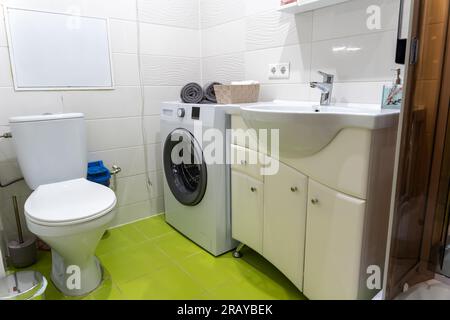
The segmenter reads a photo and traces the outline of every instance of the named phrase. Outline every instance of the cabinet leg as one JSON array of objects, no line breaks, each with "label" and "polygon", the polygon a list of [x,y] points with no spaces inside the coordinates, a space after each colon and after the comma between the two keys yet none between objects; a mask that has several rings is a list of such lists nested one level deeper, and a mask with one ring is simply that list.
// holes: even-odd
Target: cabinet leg
[{"label": "cabinet leg", "polygon": [[233,257],[236,258],[240,258],[244,255],[240,252],[245,246],[245,244],[241,243],[240,243],[233,253]]}]

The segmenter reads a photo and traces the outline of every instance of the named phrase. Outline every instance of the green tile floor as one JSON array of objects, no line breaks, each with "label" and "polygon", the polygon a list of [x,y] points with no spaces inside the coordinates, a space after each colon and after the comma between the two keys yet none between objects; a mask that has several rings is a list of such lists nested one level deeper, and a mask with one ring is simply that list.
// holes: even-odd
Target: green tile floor
[{"label": "green tile floor", "polygon": [[[104,279],[102,285],[88,296],[77,299],[100,300],[139,299],[184,299],[188,300],[247,299],[251,300],[258,299],[264,300],[277,299],[305,299],[295,286],[264,258],[247,248],[243,250],[244,256],[240,259],[233,258],[231,252],[217,258],[209,254],[166,224],[163,215],[154,217],[107,231],[97,249],[97,254],[104,268]],[[39,252],[39,262],[30,268],[39,271],[50,280],[51,262],[50,252]],[[71,299],[62,295],[50,281],[45,297],[50,300]]]}]

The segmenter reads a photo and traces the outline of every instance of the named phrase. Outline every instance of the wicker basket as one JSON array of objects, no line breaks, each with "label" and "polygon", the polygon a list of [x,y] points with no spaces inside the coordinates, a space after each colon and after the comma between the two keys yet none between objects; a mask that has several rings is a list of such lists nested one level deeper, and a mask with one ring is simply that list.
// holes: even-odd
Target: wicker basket
[{"label": "wicker basket", "polygon": [[218,104],[228,104],[249,103],[253,103],[258,102],[260,89],[260,84],[253,84],[251,85],[215,85],[214,87],[217,100]]}]

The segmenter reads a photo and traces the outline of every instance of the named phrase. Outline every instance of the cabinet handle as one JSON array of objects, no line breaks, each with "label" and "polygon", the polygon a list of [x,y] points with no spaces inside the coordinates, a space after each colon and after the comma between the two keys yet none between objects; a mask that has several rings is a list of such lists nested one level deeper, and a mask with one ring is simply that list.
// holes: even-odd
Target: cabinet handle
[{"label": "cabinet handle", "polygon": [[291,187],[291,191],[295,193],[296,192],[298,191],[298,187]]},{"label": "cabinet handle", "polygon": [[311,202],[313,205],[317,205],[319,202],[319,200],[317,198],[313,198],[312,200],[311,198]]},{"label": "cabinet handle", "polygon": [[247,165],[247,161],[245,160],[241,160],[241,165]]},{"label": "cabinet handle", "polygon": [[253,187],[251,187],[251,192],[253,192],[253,193],[257,191],[257,188]]}]

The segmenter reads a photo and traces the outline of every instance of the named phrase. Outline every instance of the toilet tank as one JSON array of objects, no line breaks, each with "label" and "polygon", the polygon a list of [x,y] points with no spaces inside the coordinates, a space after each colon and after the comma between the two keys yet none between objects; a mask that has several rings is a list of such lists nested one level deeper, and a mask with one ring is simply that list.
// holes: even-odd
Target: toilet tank
[{"label": "toilet tank", "polygon": [[31,189],[35,189],[41,185],[82,178],[85,178],[87,174],[87,142],[84,115],[77,113],[71,114],[56,114],[20,117],[14,117],[9,120],[12,135],[17,157],[21,170],[26,182]]}]

